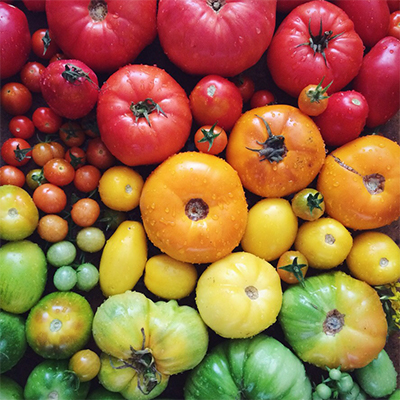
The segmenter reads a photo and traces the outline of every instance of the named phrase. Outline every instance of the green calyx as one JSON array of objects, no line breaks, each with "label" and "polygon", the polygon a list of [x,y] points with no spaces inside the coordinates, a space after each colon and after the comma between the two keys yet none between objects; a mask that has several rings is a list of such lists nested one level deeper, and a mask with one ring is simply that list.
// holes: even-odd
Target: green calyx
[{"label": "green calyx", "polygon": [[306,201],[307,199],[307,206],[310,212],[311,213],[312,213],[314,209],[318,209],[322,211],[321,204],[324,200],[323,195],[319,192],[314,193],[316,194],[311,193],[307,196]]},{"label": "green calyx", "polygon": [[303,268],[307,266],[306,264],[298,264],[298,257],[295,257],[292,263],[278,268],[289,272],[292,273],[302,286],[304,287],[305,283],[304,282],[304,276],[301,270]]},{"label": "green calyx", "polygon": [[215,133],[214,130],[217,124],[217,122],[215,122],[210,129],[206,129],[202,128],[201,131],[203,134],[203,139],[202,137],[199,141],[198,139],[198,143],[202,143],[207,142],[209,143],[208,151],[210,150],[214,142],[215,138],[216,138],[221,134],[222,130],[218,133]]},{"label": "green calyx", "polygon": [[151,126],[149,115],[154,111],[167,117],[167,116],[160,106],[156,103],[155,103],[153,99],[147,97],[144,101],[140,101],[136,104],[132,102],[130,108],[130,109],[135,117],[135,122],[137,122],[139,118],[140,118],[144,117],[146,120],[149,126]]},{"label": "green calyx", "polygon": [[68,82],[74,84],[79,84],[83,83],[79,79],[83,78],[98,88],[98,86],[92,81],[87,72],[85,72],[80,68],[70,63],[66,63],[68,64],[65,64],[65,69],[61,74],[62,77]]},{"label": "green calyx", "polygon": [[309,97],[311,103],[315,102],[319,103],[322,100],[327,99],[331,96],[326,95],[326,93],[329,88],[333,82],[332,80],[327,86],[323,88],[322,85],[324,78],[324,76],[322,79],[314,89],[309,89],[306,93],[307,97]]}]

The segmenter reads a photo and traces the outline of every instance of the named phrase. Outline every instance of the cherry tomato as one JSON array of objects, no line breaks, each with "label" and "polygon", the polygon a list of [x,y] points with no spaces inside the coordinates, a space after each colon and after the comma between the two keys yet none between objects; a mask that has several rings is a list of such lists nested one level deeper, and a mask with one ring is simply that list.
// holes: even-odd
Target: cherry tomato
[{"label": "cherry tomato", "polygon": [[86,163],[86,154],[84,150],[80,147],[74,146],[68,149],[65,154],[65,159],[76,169],[82,166]]},{"label": "cherry tomato", "polygon": [[116,159],[109,150],[99,136],[88,141],[88,145],[86,151],[87,162],[92,165],[100,169],[108,169],[116,163]]},{"label": "cherry tomato", "polygon": [[71,358],[69,362],[69,369],[76,373],[80,381],[83,382],[90,381],[96,377],[100,370],[101,364],[99,356],[93,351],[89,349],[84,349],[75,353]]},{"label": "cherry tomato", "polygon": [[37,232],[42,239],[48,242],[53,243],[59,242],[65,239],[68,233],[68,221],[56,214],[47,214],[40,218],[37,228]]},{"label": "cherry tomato", "polygon": [[11,133],[14,137],[25,139],[25,140],[30,138],[34,135],[35,127],[31,119],[26,116],[22,115],[18,115],[13,117],[10,121],[8,126]]},{"label": "cherry tomato", "polygon": [[58,52],[49,60],[49,64],[56,61],[60,60],[67,59],[67,57],[64,53]]},{"label": "cherry tomato", "polygon": [[32,113],[32,120],[36,128],[41,132],[48,134],[54,134],[58,132],[63,122],[61,117],[48,107],[39,107]]},{"label": "cherry tomato", "polygon": [[42,168],[36,168],[31,170],[26,174],[26,178],[25,178],[27,186],[31,189],[34,190],[40,185],[47,182],[44,177]]},{"label": "cherry tomato", "polygon": [[251,98],[255,91],[255,85],[253,79],[249,76],[244,74],[240,74],[233,79],[233,81],[238,88],[241,94],[243,102],[244,103],[248,102]]},{"label": "cherry tomato", "polygon": [[37,207],[44,212],[48,214],[56,214],[61,212],[65,207],[67,203],[67,197],[65,191],[61,188],[53,184],[49,183],[44,183],[36,188],[33,193],[32,197]]},{"label": "cherry tomato", "polygon": [[37,93],[41,93],[40,79],[42,74],[46,67],[41,63],[36,61],[27,62],[23,67],[20,72],[21,82],[32,92]]},{"label": "cherry tomato", "polygon": [[50,146],[54,157],[57,158],[63,158],[65,155],[65,149],[61,143],[55,141],[52,141],[48,142]]},{"label": "cherry tomato", "polygon": [[90,253],[94,253],[100,251],[104,247],[106,239],[104,234],[101,229],[96,227],[91,226],[89,227],[85,227],[79,231],[76,237],[76,243],[80,250]]},{"label": "cherry tomato", "polygon": [[261,90],[255,91],[250,100],[250,106],[252,109],[255,108],[273,104],[275,103],[275,96],[271,91],[265,89]]},{"label": "cherry tomato", "polygon": [[227,144],[228,140],[227,135],[224,129],[219,126],[215,125],[207,125],[203,126],[196,131],[194,138],[195,146],[200,152],[207,153],[215,155],[220,154],[225,148]]},{"label": "cherry tomato", "polygon": [[308,270],[308,262],[305,256],[301,252],[293,250],[288,250],[281,255],[278,260],[277,267],[277,271],[282,281],[283,281],[289,284],[295,284],[299,283],[304,284],[304,279]]},{"label": "cherry tomato", "polygon": [[25,183],[25,176],[23,172],[18,168],[16,166],[10,165],[3,165],[0,169],[0,186],[5,185],[12,185],[22,187]]},{"label": "cherry tomato", "polygon": [[92,165],[85,165],[80,167],[76,170],[74,180],[73,182],[76,188],[80,191],[86,193],[90,192],[96,189],[98,185],[99,181],[101,177],[101,171],[96,167]]},{"label": "cherry tomato", "polygon": [[95,138],[100,136],[99,128],[97,122],[96,109],[93,109],[93,110],[79,120],[80,123],[82,128],[87,136],[91,138]]},{"label": "cherry tomato", "polygon": [[32,151],[32,158],[33,160],[38,166],[43,167],[47,162],[53,158],[54,158],[54,155],[52,151],[51,146],[48,142],[38,142],[33,146]]},{"label": "cherry tomato", "polygon": [[82,198],[73,204],[71,211],[71,217],[75,224],[82,227],[88,227],[93,225],[97,220],[100,214],[100,206],[98,202],[91,198]]},{"label": "cherry tomato", "polygon": [[323,78],[317,85],[313,84],[308,85],[303,89],[301,91],[298,97],[298,106],[301,111],[310,116],[315,116],[319,115],[325,111],[328,106],[328,102],[329,96],[327,95],[327,91],[332,82],[326,86],[322,87]]},{"label": "cherry tomato", "polygon": [[400,39],[400,10],[397,10],[390,14],[390,19],[389,26],[388,35],[396,37],[398,39]]},{"label": "cherry tomato", "polygon": [[56,53],[60,51],[59,47],[53,39],[50,31],[46,28],[42,28],[35,31],[32,35],[32,50],[35,54],[39,58],[48,60],[52,58]]},{"label": "cherry tomato", "polygon": [[65,186],[69,184],[73,181],[75,173],[74,167],[64,158],[52,158],[44,164],[43,168],[43,172],[44,176],[48,182],[52,183],[58,186]]},{"label": "cherry tomato", "polygon": [[1,104],[3,109],[8,113],[12,115],[22,115],[28,112],[32,105],[32,95],[28,88],[24,84],[17,82],[10,82],[3,85],[1,92]]},{"label": "cherry tomato", "polygon": [[77,147],[82,146],[86,138],[86,136],[80,124],[74,121],[69,121],[62,124],[59,130],[59,134],[60,138],[63,142],[65,144],[69,147]]},{"label": "cherry tomato", "polygon": [[1,156],[4,162],[7,164],[18,167],[27,164],[31,158],[32,152],[30,144],[26,140],[19,138],[8,138],[3,144],[1,148]]},{"label": "cherry tomato", "polygon": [[320,192],[313,188],[305,188],[296,193],[292,199],[291,204],[293,211],[298,218],[309,221],[315,220],[319,218],[324,214],[325,208],[324,198]]}]

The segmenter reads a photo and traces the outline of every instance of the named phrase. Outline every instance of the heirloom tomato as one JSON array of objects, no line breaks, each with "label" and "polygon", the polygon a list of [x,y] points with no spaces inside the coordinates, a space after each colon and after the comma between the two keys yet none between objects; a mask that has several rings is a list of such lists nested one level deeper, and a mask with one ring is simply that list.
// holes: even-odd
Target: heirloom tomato
[{"label": "heirloom tomato", "polygon": [[395,142],[380,135],[370,135],[358,138],[336,149],[328,155],[318,177],[317,188],[324,197],[327,214],[349,228],[356,229],[375,229],[389,224],[400,217],[400,206],[399,202],[400,194],[400,146]]},{"label": "heirloom tomato", "polygon": [[354,24],[342,9],[327,1],[310,1],[298,6],[285,17],[275,33],[267,52],[267,60],[268,68],[276,85],[293,97],[297,97],[302,89],[310,84],[317,84],[325,77],[326,82],[333,82],[329,89],[331,93],[338,91],[351,82],[358,72],[362,64],[364,47],[361,39],[354,29]]},{"label": "heirloom tomato", "polygon": [[81,382],[89,381],[96,377],[100,369],[100,359],[98,355],[93,351],[89,349],[84,349],[77,352],[73,355],[69,361],[69,369],[77,374],[78,377]]},{"label": "heirloom tomato", "polygon": [[311,400],[311,382],[307,376],[303,363],[285,346],[274,338],[261,334],[252,338],[242,339],[225,340],[210,350],[203,360],[194,370],[190,372],[184,387],[185,400],[216,399],[223,400],[244,398],[253,399],[294,400],[300,399],[305,400]]},{"label": "heirloom tomato", "polygon": [[225,77],[237,75],[257,63],[269,45],[274,31],[276,18],[276,0],[241,0],[237,1],[227,0],[208,1],[166,0],[161,0],[158,7],[157,22],[157,30],[162,48],[172,62],[187,73],[197,75],[217,74]]},{"label": "heirloom tomato", "polygon": [[226,159],[238,173],[244,187],[254,194],[264,197],[282,197],[295,192],[309,185],[317,175],[325,159],[325,146],[317,126],[312,120],[297,108],[287,105],[272,105],[249,110],[242,115],[236,123],[230,135],[226,151]]},{"label": "heirloom tomato", "polygon": [[97,72],[112,72],[126,64],[133,62],[140,52],[156,38],[156,14],[157,0],[147,0],[142,2],[121,0],[96,1],[90,0],[75,0],[65,3],[58,0],[46,0],[46,15],[49,28],[55,40],[61,49],[68,57],[80,60]]},{"label": "heirloom tomato", "polygon": [[341,271],[336,271],[306,278],[303,285],[293,285],[284,291],[282,307],[279,316],[279,321],[287,341],[301,360],[316,365],[321,368],[340,368],[344,371],[363,367],[373,360],[386,345],[387,325],[385,314],[378,293],[368,284],[353,278]]},{"label": "heirloom tomato", "polygon": [[161,251],[178,260],[191,263],[205,263],[215,261],[230,253],[239,243],[244,233],[247,220],[247,204],[243,188],[236,171],[224,160],[216,156],[198,152],[184,152],[174,155],[157,167],[145,181],[140,200],[140,209],[144,227],[149,238]]},{"label": "heirloom tomato", "polygon": [[29,312],[26,322],[26,330],[27,342],[32,349],[43,358],[58,359],[65,359],[69,358],[78,351],[81,350],[90,338],[93,316],[93,312],[89,303],[84,297],[74,292],[53,292],[42,297],[36,305]]},{"label": "heirloom tomato", "polygon": [[[202,360],[206,353],[208,345],[208,332],[204,323],[195,309],[188,306],[180,306],[174,299],[168,302],[160,301],[155,303],[139,292],[126,291],[112,296],[107,299],[98,307],[94,317],[92,330],[94,339],[97,345],[102,352],[106,353],[103,358],[99,378],[100,382],[106,389],[120,392],[128,399],[132,398],[133,391],[139,394],[150,394],[151,398],[156,397],[160,392],[157,386],[165,387],[165,382],[169,376],[194,368]],[[124,369],[116,369],[114,365],[128,367]]]},{"label": "heirloom tomato", "polygon": [[208,266],[199,279],[196,288],[196,304],[203,321],[214,331],[219,335],[226,338],[245,338],[253,336],[266,329],[275,322],[281,306],[282,298],[281,280],[274,267],[266,261],[250,253],[242,252],[234,252]]},{"label": "heirloom tomato", "polygon": [[159,163],[182,148],[189,136],[192,122],[189,100],[184,90],[174,78],[162,69],[155,66],[143,65],[126,65],[110,76],[101,89],[98,100],[97,113],[98,124],[102,140],[113,155],[123,163],[130,166]]}]

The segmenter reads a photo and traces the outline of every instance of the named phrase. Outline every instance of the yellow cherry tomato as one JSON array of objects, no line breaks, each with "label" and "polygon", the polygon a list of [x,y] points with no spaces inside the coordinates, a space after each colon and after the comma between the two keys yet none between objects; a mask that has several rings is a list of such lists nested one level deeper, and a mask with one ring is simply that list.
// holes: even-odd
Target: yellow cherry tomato
[{"label": "yellow cherry tomato", "polygon": [[180,299],[189,295],[195,288],[198,276],[196,267],[192,264],[176,260],[169,256],[164,254],[152,256],[146,263],[145,268],[144,283],[148,290],[157,296],[166,299]]},{"label": "yellow cherry tomato", "polygon": [[100,358],[95,352],[89,349],[84,349],[77,352],[73,355],[69,361],[69,369],[76,373],[78,377],[81,382],[86,382],[91,380],[95,378],[98,374],[100,370],[101,365]]},{"label": "yellow cherry tomato", "polygon": [[139,205],[139,201],[144,182],[142,176],[137,172],[131,168],[126,166],[113,166],[104,172],[100,179],[98,188],[101,200],[106,206],[114,210],[121,211],[131,211]]}]

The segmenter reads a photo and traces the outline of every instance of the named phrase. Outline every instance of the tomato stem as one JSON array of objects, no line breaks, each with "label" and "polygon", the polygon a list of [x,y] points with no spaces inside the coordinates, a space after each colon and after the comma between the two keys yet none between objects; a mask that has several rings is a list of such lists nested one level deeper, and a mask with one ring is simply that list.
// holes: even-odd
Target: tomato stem
[{"label": "tomato stem", "polygon": [[89,74],[85,72],[80,68],[70,63],[66,63],[68,64],[65,64],[65,69],[61,74],[62,77],[68,82],[73,84],[77,83],[78,84],[82,84],[81,78],[83,78],[98,88],[100,88],[90,79]]},{"label": "tomato stem", "polygon": [[20,162],[26,158],[32,158],[29,156],[26,155],[31,151],[32,151],[32,148],[21,149],[19,143],[14,151],[15,157],[19,162]]},{"label": "tomato stem", "polygon": [[322,211],[320,204],[323,203],[324,199],[323,195],[319,192],[317,192],[314,194],[310,193],[307,197],[306,199],[307,201],[307,206],[309,209],[310,213],[312,213],[315,208],[316,208]]},{"label": "tomato stem", "polygon": [[291,272],[303,287],[305,286],[304,280],[304,276],[301,270],[302,268],[307,267],[307,264],[298,264],[298,257],[294,257],[293,262],[290,264],[283,266],[279,267],[279,269],[282,269],[286,271]]},{"label": "tomato stem", "polygon": [[311,103],[315,102],[319,103],[322,100],[327,99],[331,96],[325,95],[325,94],[333,82],[333,79],[326,87],[322,88],[322,83],[324,79],[324,76],[322,79],[314,89],[309,89],[306,94],[308,98],[310,98]]},{"label": "tomato stem", "polygon": [[144,117],[146,120],[149,126],[151,126],[151,124],[149,118],[149,114],[155,111],[159,114],[163,114],[166,118],[167,116],[160,106],[156,103],[155,103],[153,99],[147,97],[144,101],[140,101],[136,104],[132,102],[130,108],[135,117],[135,122],[137,122],[139,118]]},{"label": "tomato stem", "polygon": [[217,124],[217,122],[215,122],[210,129],[203,129],[202,127],[201,131],[203,134],[203,139],[202,137],[199,141],[198,139],[198,143],[208,142],[209,143],[208,152],[211,149],[214,142],[214,139],[218,137],[221,134],[222,130],[218,133],[214,133],[214,130]]},{"label": "tomato stem", "polygon": [[41,40],[42,40],[43,44],[43,56],[45,55],[51,43],[51,39],[49,34],[49,30],[47,29],[45,32],[45,33]]}]

